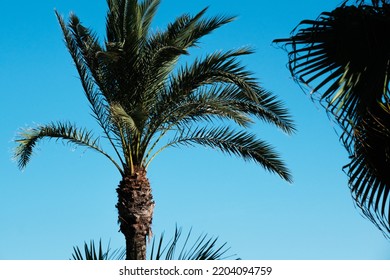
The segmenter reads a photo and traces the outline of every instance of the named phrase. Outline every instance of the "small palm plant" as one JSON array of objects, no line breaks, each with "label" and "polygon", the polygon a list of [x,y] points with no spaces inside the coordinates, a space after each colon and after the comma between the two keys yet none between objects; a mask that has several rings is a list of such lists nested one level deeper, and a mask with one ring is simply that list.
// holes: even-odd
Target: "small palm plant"
[{"label": "small palm plant", "polygon": [[[223,260],[233,258],[235,255],[226,254],[231,249],[226,247],[226,243],[218,245],[218,237],[210,237],[206,234],[201,234],[193,241],[191,238],[191,230],[186,234],[184,241],[182,241],[182,229],[176,227],[173,237],[166,242],[163,233],[157,240],[155,236],[150,247],[150,253],[148,259],[153,260]],[[93,240],[88,244],[84,241],[84,252],[77,246],[73,247],[72,260],[124,260],[126,255],[126,249],[121,249],[111,250],[110,245],[108,245],[106,249],[103,249],[102,241],[99,240],[98,248]],[[177,250],[181,251],[177,254]],[[191,241],[192,245],[189,245]]]},{"label": "small palm plant", "polygon": [[[205,18],[206,8],[194,16],[186,14],[179,17],[164,30],[151,31],[151,23],[159,5],[160,0],[109,0],[106,27],[106,37],[104,43],[100,42],[93,31],[83,25],[75,14],[71,14],[68,23],[57,13],[57,18],[62,29],[67,47],[73,59],[92,112],[102,130],[102,137],[94,137],[91,130],[77,127],[71,123],[54,122],[21,131],[17,140],[18,146],[15,153],[20,168],[24,168],[30,159],[34,148],[43,138],[59,139],[97,151],[108,159],[118,170],[122,178],[117,189],[118,199],[117,205],[120,227],[126,241],[126,259],[146,259],[146,238],[150,237],[154,205],[150,184],[147,175],[147,169],[155,157],[161,152],[170,147],[196,144],[209,147],[259,164],[287,181],[291,181],[291,175],[279,156],[269,144],[259,139],[246,129],[254,122],[254,117],[274,125],[289,134],[294,133],[294,125],[286,109],[273,95],[261,88],[249,72],[237,62],[237,58],[253,53],[249,48],[226,51],[219,51],[194,60],[191,64],[178,66],[179,57],[189,54],[189,49],[198,45],[199,39],[233,20],[233,17],[220,16]],[[114,154],[109,154],[100,144],[103,137],[112,146]],[[231,122],[242,128],[238,130],[232,128]]]}]

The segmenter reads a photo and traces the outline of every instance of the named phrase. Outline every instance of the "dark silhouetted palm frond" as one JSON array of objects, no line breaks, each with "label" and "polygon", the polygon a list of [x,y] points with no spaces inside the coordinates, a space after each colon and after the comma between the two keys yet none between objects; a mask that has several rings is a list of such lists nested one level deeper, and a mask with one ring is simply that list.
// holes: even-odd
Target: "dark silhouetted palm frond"
[{"label": "dark silhouetted palm frond", "polygon": [[288,50],[290,71],[298,83],[310,89],[311,96],[322,104],[340,127],[341,131],[340,139],[349,153],[351,161],[346,167],[349,178],[349,185],[356,202],[363,212],[390,239],[390,183],[388,172],[390,168],[389,139],[390,117],[388,109],[390,105],[390,92],[389,88],[390,74],[390,6],[387,1],[372,1],[371,6],[363,1],[357,1],[358,5],[347,5],[347,0],[344,4],[330,12],[324,12],[315,20],[303,20],[293,32],[290,38],[274,40],[276,43],[284,45]]}]

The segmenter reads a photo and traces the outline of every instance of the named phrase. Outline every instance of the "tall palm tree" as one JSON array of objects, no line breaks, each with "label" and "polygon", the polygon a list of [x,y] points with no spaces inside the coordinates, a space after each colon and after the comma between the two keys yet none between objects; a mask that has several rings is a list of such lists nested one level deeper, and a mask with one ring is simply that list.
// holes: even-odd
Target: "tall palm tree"
[{"label": "tall palm tree", "polygon": [[349,180],[349,185],[354,199],[363,212],[386,236],[390,238],[390,119],[390,94],[389,90],[390,70],[390,4],[386,1],[373,1],[370,5],[360,0],[355,4],[347,5],[348,0],[331,12],[324,12],[315,20],[303,20],[293,32],[290,38],[274,40],[288,48],[290,71],[297,82],[310,88],[312,96],[322,104],[341,128],[340,139],[349,153],[351,161],[345,166]]},{"label": "tall palm tree", "polygon": [[[61,139],[68,142],[87,147],[100,153],[115,165],[122,178],[117,189],[118,199],[117,207],[119,216],[120,231],[126,236],[127,259],[145,259],[146,238],[150,237],[154,203],[147,175],[147,168],[155,157],[168,147],[197,144],[210,147],[257,163],[286,180],[291,181],[291,174],[272,147],[246,130],[255,117],[272,124],[289,134],[294,132],[294,125],[285,108],[273,95],[261,88],[249,72],[236,61],[238,57],[252,53],[248,48],[213,53],[184,66],[177,66],[180,56],[188,54],[191,47],[197,46],[199,39],[220,27],[232,21],[233,17],[217,16],[208,19],[204,17],[206,8],[194,16],[186,14],[179,17],[164,30],[151,31],[151,23],[160,3],[160,0],[109,0],[106,22],[106,37],[104,43],[100,42],[92,30],[82,25],[78,17],[71,13],[68,23],[56,12],[59,23],[62,29],[67,47],[74,61],[93,114],[101,128],[103,136],[112,146],[115,155],[108,154],[100,144],[100,137],[94,138],[91,131],[68,123],[55,122],[21,131],[17,140],[18,144],[15,154],[20,167],[24,168],[30,159],[33,149],[39,141],[45,138]],[[234,129],[222,120],[233,121],[241,130]]]}]

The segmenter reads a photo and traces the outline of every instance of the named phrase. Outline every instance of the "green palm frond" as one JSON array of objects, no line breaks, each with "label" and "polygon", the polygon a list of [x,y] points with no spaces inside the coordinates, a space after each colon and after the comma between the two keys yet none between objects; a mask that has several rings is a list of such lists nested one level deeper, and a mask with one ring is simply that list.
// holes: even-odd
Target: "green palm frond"
[{"label": "green palm frond", "polygon": [[207,35],[216,29],[234,20],[234,17],[227,17],[219,16],[208,19],[202,19],[207,9],[204,9],[195,16],[185,15],[178,17],[173,23],[169,24],[166,31],[158,31],[151,35],[145,46],[145,50],[149,57],[148,67],[153,74],[152,78],[160,81],[167,78],[170,74],[177,62],[179,57],[184,54],[188,54],[188,48],[196,46],[199,39]]},{"label": "green palm frond", "polygon": [[119,103],[112,103],[110,107],[111,116],[113,120],[118,126],[123,127],[127,130],[133,132],[137,134],[139,133],[139,129],[138,129],[134,120],[124,109]]},{"label": "green palm frond", "polygon": [[291,175],[278,155],[270,145],[254,137],[256,136],[245,131],[235,131],[228,127],[224,127],[210,128],[204,127],[191,130],[185,130],[179,134],[166,145],[161,148],[157,153],[157,154],[166,148],[179,145],[192,145],[196,144],[213,148],[221,151],[227,154],[237,156],[249,161],[253,161],[259,164],[267,170],[275,173],[289,182],[293,182]]},{"label": "green palm frond", "polygon": [[64,38],[69,51],[75,63],[76,68],[79,74],[81,83],[88,101],[94,117],[102,129],[105,135],[111,144],[119,159],[122,165],[124,164],[117,145],[113,142],[118,138],[118,131],[111,129],[114,127],[110,125],[110,110],[108,102],[106,98],[96,86],[102,87],[100,80],[92,77],[100,77],[100,73],[98,70],[98,64],[95,54],[102,51],[91,31],[88,30],[80,24],[79,20],[76,16],[72,14],[69,23],[69,31],[62,17],[56,12],[56,15],[64,35]]},{"label": "green palm frond", "polygon": [[[244,70],[243,67],[235,61],[238,56],[250,54],[252,50],[245,48],[234,51],[230,51],[225,53],[216,53],[208,56],[203,60],[197,60],[190,66],[185,67],[180,70],[178,75],[171,78],[171,83],[160,96],[155,107],[156,108],[151,119],[149,130],[154,132],[164,126],[168,123],[179,122],[184,118],[213,116],[231,118],[236,122],[240,124],[245,125],[253,120],[249,120],[250,116],[255,116],[267,122],[272,123],[279,127],[286,132],[290,134],[295,131],[294,125],[287,111],[283,106],[282,103],[269,93],[259,87],[250,73]],[[212,104],[218,104],[219,110],[212,110]],[[189,110],[192,104],[193,109]],[[201,106],[201,102],[206,106]],[[185,116],[185,112],[190,113]]]},{"label": "green palm frond", "polygon": [[250,48],[241,48],[241,49],[224,52],[216,52],[207,56],[203,59],[197,59],[189,66],[180,69],[177,77],[172,77],[172,81],[170,91],[170,97],[176,100],[178,98],[184,97],[194,89],[208,84],[221,83],[234,84],[241,89],[248,97],[254,101],[258,101],[258,97],[255,90],[258,88],[258,85],[250,72],[246,70],[237,60],[238,57],[254,53]]},{"label": "green palm frond", "polygon": [[168,25],[167,30],[158,37],[157,36],[158,40],[164,44],[170,45],[179,46],[183,49],[186,49],[197,45],[199,39],[209,34],[214,30],[232,21],[236,18],[229,16],[217,16],[206,19],[203,18],[207,10],[207,7],[197,14],[193,16],[186,14],[179,17],[172,23]]},{"label": "green palm frond", "polygon": [[38,143],[38,142],[46,138],[49,139],[62,140],[74,144],[86,147],[96,151],[102,154],[110,160],[118,169],[121,173],[123,172],[120,166],[116,163],[114,159],[101,149],[99,145],[99,138],[93,138],[92,132],[85,129],[81,129],[69,123],[51,123],[47,125],[41,125],[35,128],[26,129],[21,131],[15,141],[18,143],[14,154],[20,168],[24,168],[30,160],[34,148]]},{"label": "green palm frond", "polygon": [[220,96],[222,100],[226,99],[231,101],[233,104],[232,106],[243,113],[253,116],[263,121],[274,125],[279,128],[287,134],[292,135],[296,130],[295,125],[290,115],[286,109],[281,101],[277,100],[277,98],[269,92],[263,89],[256,89],[257,98],[258,102],[256,102],[243,93],[242,90],[234,87],[233,88],[225,87]]}]

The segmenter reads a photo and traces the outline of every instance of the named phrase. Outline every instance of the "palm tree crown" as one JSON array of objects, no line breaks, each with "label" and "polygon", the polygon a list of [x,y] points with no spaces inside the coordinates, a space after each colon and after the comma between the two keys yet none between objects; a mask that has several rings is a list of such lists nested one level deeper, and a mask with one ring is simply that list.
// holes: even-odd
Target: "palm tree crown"
[{"label": "palm tree crown", "polygon": [[[85,146],[101,153],[115,165],[123,179],[118,196],[123,197],[129,188],[123,186],[143,181],[137,188],[149,193],[145,172],[150,163],[161,151],[173,146],[197,144],[210,147],[257,163],[286,180],[291,182],[291,175],[278,155],[269,144],[257,139],[255,135],[246,131],[247,127],[254,122],[253,116],[275,125],[288,134],[294,133],[294,125],[286,109],[268,92],[261,88],[249,72],[236,61],[238,57],[252,53],[251,49],[243,48],[223,52],[219,51],[194,60],[192,64],[178,66],[179,57],[189,54],[189,49],[197,45],[199,39],[233,20],[233,17],[221,16],[205,18],[206,8],[193,16],[186,14],[179,17],[164,30],[151,30],[151,23],[160,4],[160,0],[108,0],[108,13],[106,19],[106,38],[102,44],[93,31],[83,25],[75,14],[71,14],[68,23],[56,12],[59,23],[62,29],[67,47],[72,57],[80,77],[82,86],[94,116],[101,128],[103,135],[113,147],[116,155],[110,155],[100,146],[100,138],[94,138],[91,131],[76,127],[70,123],[53,123],[22,131],[16,141],[19,143],[15,154],[21,168],[25,167],[37,142],[45,138],[54,138]],[[215,120],[224,120],[233,121],[242,130],[235,130],[223,123]],[[124,205],[137,205],[131,201],[120,201],[116,207]],[[147,201],[138,204],[143,207]],[[146,200],[151,201],[151,193]]]},{"label": "palm tree crown", "polygon": [[274,97],[259,87],[254,78],[235,61],[237,57],[252,53],[250,49],[245,48],[224,52],[216,52],[201,59],[197,59],[192,65],[179,68],[176,72],[172,72],[180,56],[188,53],[188,49],[196,45],[199,39],[221,26],[232,21],[234,17],[214,17],[210,19],[203,19],[206,9],[194,16],[184,15],[178,18],[164,31],[151,32],[151,22],[161,1],[155,0],[145,1],[139,4],[134,0],[108,0],[109,11],[107,15],[107,31],[105,43],[101,45],[93,32],[82,25],[76,15],[70,14],[69,25],[65,25],[63,18],[57,13],[67,46],[80,76],[82,85],[94,115],[104,133],[116,152],[117,160],[103,151],[98,138],[93,138],[92,133],[86,129],[77,128],[70,123],[53,123],[24,131],[17,140],[19,144],[16,154],[20,167],[25,167],[29,160],[35,143],[45,137],[58,138],[91,148],[102,153],[113,162],[121,174],[132,173],[135,166],[147,166],[156,155],[153,151],[162,138],[170,131],[175,131],[175,136],[156,152],[157,153],[168,147],[183,144],[197,144],[206,145],[253,160],[287,180],[291,179],[289,172],[268,145],[244,131],[236,132],[227,127],[200,127],[194,124],[206,121],[209,125],[214,118],[234,120],[239,126],[246,127],[252,123],[251,115],[276,125],[288,133],[292,133],[295,129],[286,111]]}]

